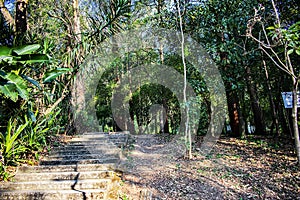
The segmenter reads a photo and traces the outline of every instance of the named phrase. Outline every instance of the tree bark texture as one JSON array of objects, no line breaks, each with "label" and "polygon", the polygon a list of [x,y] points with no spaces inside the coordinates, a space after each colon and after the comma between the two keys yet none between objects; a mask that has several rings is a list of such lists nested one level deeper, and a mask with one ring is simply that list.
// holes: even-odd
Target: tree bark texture
[{"label": "tree bark texture", "polygon": [[16,3],[16,14],[15,18],[16,30],[17,35],[21,35],[25,33],[27,30],[27,8],[28,0],[18,0]]},{"label": "tree bark texture", "polygon": [[253,84],[252,78],[251,75],[251,68],[248,66],[246,66],[246,72],[245,76],[247,83],[248,90],[250,94],[250,98],[252,111],[254,116],[255,130],[255,134],[264,135],[265,133],[265,124],[262,112],[257,95],[257,93]]},{"label": "tree bark texture", "polygon": [[266,81],[268,93],[270,103],[272,114],[272,120],[273,122],[271,128],[271,135],[273,132],[274,126],[275,128],[275,134],[277,137],[280,136],[279,127],[278,115],[276,110],[276,106],[274,102],[274,98],[272,92],[271,84],[270,83],[268,71],[266,65],[266,63],[263,59],[263,63],[266,77]]},{"label": "tree bark texture", "polygon": [[74,19],[73,17],[74,22],[72,23],[74,23],[74,27],[73,29],[77,42],[81,42],[81,30],[80,25],[79,10],[78,0],[73,0],[73,5]]},{"label": "tree bark texture", "polygon": [[242,116],[240,111],[239,100],[236,93],[232,91],[231,92],[227,92],[227,98],[228,108],[230,123],[232,134],[232,136],[239,137],[241,136],[243,131],[243,127]]}]

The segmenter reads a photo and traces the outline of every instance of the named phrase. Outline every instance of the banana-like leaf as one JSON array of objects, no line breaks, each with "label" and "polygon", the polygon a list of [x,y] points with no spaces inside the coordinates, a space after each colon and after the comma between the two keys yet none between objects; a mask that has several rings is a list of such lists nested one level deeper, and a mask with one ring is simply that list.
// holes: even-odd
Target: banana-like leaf
[{"label": "banana-like leaf", "polygon": [[13,62],[17,63],[28,64],[36,63],[47,62],[49,61],[49,57],[47,55],[41,54],[25,54],[27,55],[22,55],[19,57],[14,57]]},{"label": "banana-like leaf", "polygon": [[[27,100],[29,96],[29,94],[27,90],[27,86],[25,80],[20,77],[20,76],[13,72],[7,73],[7,75],[4,71],[0,70],[0,77],[8,81],[3,85],[5,89],[2,88],[1,92],[2,91],[9,95],[7,97],[11,98],[10,92],[14,98],[13,92],[19,91],[18,92],[19,96],[24,99]],[[7,85],[9,84],[13,84],[14,86],[15,87]],[[8,90],[5,90],[6,89]]]},{"label": "banana-like leaf", "polygon": [[13,52],[17,54],[17,55],[21,55],[30,54],[34,52],[40,48],[40,45],[38,44],[34,44],[30,45],[26,45],[18,47],[14,47],[13,50]]},{"label": "banana-like leaf", "polygon": [[20,74],[21,77],[29,82],[35,86],[39,89],[41,90],[41,87],[38,81],[35,80],[30,77],[27,76],[23,74]]},{"label": "banana-like leaf", "polygon": [[68,72],[72,71],[72,69],[68,68],[58,68],[54,70],[52,70],[50,71],[45,73],[44,80],[43,82],[46,83],[52,82],[54,80],[59,76]]},{"label": "banana-like leaf", "polygon": [[3,85],[0,85],[0,93],[1,93],[5,94],[3,95],[9,98],[13,101],[16,102],[18,99],[18,92],[16,92],[16,88],[14,84],[10,83],[7,83]]},{"label": "banana-like leaf", "polygon": [[4,46],[0,46],[0,57],[3,56],[7,56],[11,55],[12,49],[8,47]]},{"label": "banana-like leaf", "polygon": [[25,81],[21,77],[16,74],[12,72],[10,74],[9,72],[6,78],[6,79],[10,81],[8,82],[14,83],[19,94],[21,98],[26,99],[24,100],[28,100],[29,96],[29,94],[27,90],[27,86]]},{"label": "banana-like leaf", "polygon": [[0,64],[2,62],[11,63],[13,61],[14,57],[12,56],[7,56],[3,55],[1,56],[0,54]]}]

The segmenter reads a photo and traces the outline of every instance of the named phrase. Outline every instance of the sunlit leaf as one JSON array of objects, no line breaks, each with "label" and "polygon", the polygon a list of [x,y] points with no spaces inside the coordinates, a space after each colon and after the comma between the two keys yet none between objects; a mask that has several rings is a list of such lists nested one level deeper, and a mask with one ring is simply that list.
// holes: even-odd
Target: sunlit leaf
[{"label": "sunlit leaf", "polygon": [[47,71],[44,77],[44,81],[42,82],[47,83],[52,82],[54,80],[59,76],[68,72],[72,71],[72,69],[68,68],[57,68],[59,69],[52,70],[48,72]]},{"label": "sunlit leaf", "polygon": [[292,49],[288,50],[287,53],[288,55],[292,54],[294,50]]},{"label": "sunlit leaf", "polygon": [[[17,91],[20,97],[26,100],[28,99],[29,95],[28,91],[27,90],[27,86],[25,80],[14,72],[6,73],[4,71],[0,70],[0,77],[1,77],[7,81],[8,82],[4,84],[1,90],[7,97],[13,99],[11,100],[16,101],[15,94],[13,93]],[[13,86],[10,85],[12,84]]]},{"label": "sunlit leaf", "polygon": [[14,84],[10,83],[6,83],[8,84],[0,85],[0,93],[2,93],[8,98],[15,102],[17,101],[18,97],[18,92],[16,92],[16,88]]},{"label": "sunlit leaf", "polygon": [[13,48],[13,52],[17,54],[18,55],[30,54],[34,52],[40,48],[40,45],[38,44],[34,44],[30,45],[26,45],[18,47]]}]

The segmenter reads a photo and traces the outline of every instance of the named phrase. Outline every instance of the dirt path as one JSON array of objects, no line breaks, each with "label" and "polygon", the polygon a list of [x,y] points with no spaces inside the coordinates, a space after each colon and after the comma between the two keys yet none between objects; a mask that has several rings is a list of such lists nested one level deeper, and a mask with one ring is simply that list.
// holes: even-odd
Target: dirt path
[{"label": "dirt path", "polygon": [[300,175],[299,168],[296,164],[296,160],[293,148],[293,143],[277,143],[272,139],[262,139],[253,137],[246,140],[235,139],[231,138],[221,138],[214,148],[210,155],[204,157],[195,153],[195,157],[191,160],[178,159],[158,166],[155,164],[149,170],[125,172],[120,193],[120,199],[132,199],[136,200],[143,196],[152,196],[152,199],[238,199],[300,199]]}]

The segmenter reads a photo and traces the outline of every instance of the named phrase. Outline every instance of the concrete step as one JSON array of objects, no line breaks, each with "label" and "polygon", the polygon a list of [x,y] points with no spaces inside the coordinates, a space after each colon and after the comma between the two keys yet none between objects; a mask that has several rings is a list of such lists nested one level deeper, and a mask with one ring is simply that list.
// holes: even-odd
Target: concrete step
[{"label": "concrete step", "polygon": [[83,146],[99,145],[107,145],[123,143],[126,144],[126,140],[125,139],[123,140],[118,140],[114,139],[112,140],[106,140],[100,141],[96,140],[82,141],[70,141],[69,145],[67,146],[80,146],[85,145]]},{"label": "concrete step", "polygon": [[67,151],[76,151],[78,152],[83,151],[87,151],[91,148],[96,149],[106,149],[111,147],[111,144],[94,145],[82,144],[73,144],[73,145],[58,147],[54,148],[50,150],[49,154],[58,152]]},{"label": "concrete step", "polygon": [[23,166],[19,167],[19,172],[24,173],[33,173],[52,172],[75,172],[94,171],[109,170],[114,169],[115,165],[112,163],[105,163],[103,164],[82,164],[62,165],[54,165],[34,166]]},{"label": "concrete step", "polygon": [[0,185],[0,199],[40,200],[57,199],[62,200],[89,199],[93,200],[98,199],[117,199],[116,193],[122,172],[115,170],[120,162],[119,155],[121,149],[116,146],[123,146],[129,136],[125,134],[89,133],[71,139],[69,143],[62,146],[53,148],[40,162],[38,166],[22,166],[18,168],[17,174],[12,182],[5,183]]},{"label": "concrete step", "polygon": [[53,156],[66,155],[70,155],[83,154],[87,155],[91,153],[89,149],[83,149],[77,150],[73,151],[75,150],[61,149],[52,149],[48,154],[50,155],[48,156]]},{"label": "concrete step", "polygon": [[7,191],[1,191],[0,195],[0,199],[3,200],[76,200],[85,199],[89,200],[91,199],[96,200],[111,199],[105,194],[107,190],[99,189],[93,189],[91,190],[76,191],[74,190],[57,190],[53,191],[49,190],[29,190]]},{"label": "concrete step", "polygon": [[59,151],[63,150],[67,151],[74,150],[74,151],[87,150],[90,148],[105,149],[111,147],[111,146],[117,144],[115,143],[105,143],[101,144],[97,143],[79,143],[75,142],[77,143],[72,143],[67,146],[63,146],[52,149],[52,151]]},{"label": "concrete step", "polygon": [[14,190],[74,190],[95,189],[107,189],[108,185],[111,183],[111,179],[91,179],[87,180],[58,180],[52,181],[48,180],[42,181],[38,181],[16,182],[11,182],[6,184],[0,185],[0,190],[7,190],[5,191]]},{"label": "concrete step", "polygon": [[47,157],[64,156],[70,155],[68,156],[77,155],[88,155],[92,154],[103,155],[118,154],[121,150],[122,149],[115,147],[117,146],[110,146],[105,148],[95,146],[97,147],[92,147],[84,149],[66,149],[54,150],[50,152],[49,152]]},{"label": "concrete step", "polygon": [[96,141],[94,140],[99,141],[105,141],[109,139],[109,137],[107,136],[100,136],[102,135],[96,136],[97,135],[93,136],[89,136],[85,137],[73,138],[69,141],[73,142],[78,141],[83,141],[81,142],[86,141]]},{"label": "concrete step", "polygon": [[62,154],[60,155],[58,154],[49,156],[44,158],[43,160],[76,160],[91,159],[95,159],[112,158],[118,158],[118,155],[116,154],[105,154],[98,153],[100,154],[80,154],[66,155]]},{"label": "concrete step", "polygon": [[120,159],[116,158],[111,157],[113,158],[108,158],[94,159],[96,158],[88,159],[79,159],[61,160],[44,160],[40,161],[40,165],[64,165],[81,164],[97,164],[114,163],[118,163]]},{"label": "concrete step", "polygon": [[86,134],[81,136],[77,138],[72,138],[72,140],[80,140],[84,139],[82,140],[97,139],[107,139],[111,140],[115,139],[119,140],[130,139],[135,138],[132,135],[124,133],[118,133],[114,134]]},{"label": "concrete step", "polygon": [[129,138],[133,137],[129,134],[87,134],[83,135],[80,135],[82,136],[72,138],[70,141],[79,141],[96,140],[102,140],[121,139]]},{"label": "concrete step", "polygon": [[55,180],[73,180],[77,179],[81,180],[86,179],[101,179],[112,178],[116,175],[114,175],[115,171],[101,170],[100,171],[96,171],[78,172],[51,172],[31,173],[18,173],[14,178],[13,182],[17,182],[36,181]]}]

